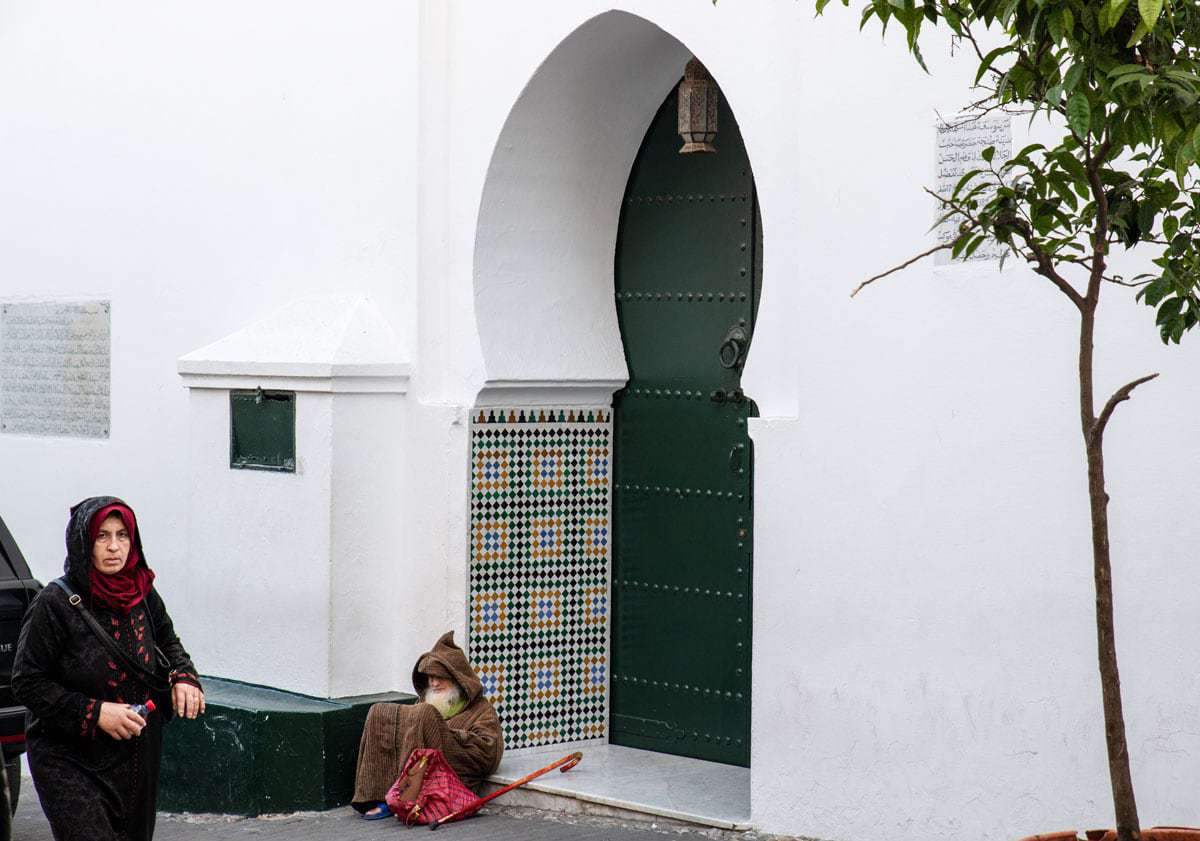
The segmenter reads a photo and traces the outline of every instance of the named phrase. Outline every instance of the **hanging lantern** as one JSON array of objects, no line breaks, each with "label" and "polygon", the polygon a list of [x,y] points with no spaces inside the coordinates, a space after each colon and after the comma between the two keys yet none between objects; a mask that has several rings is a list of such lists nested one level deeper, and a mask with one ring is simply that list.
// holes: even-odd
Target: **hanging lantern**
[{"label": "hanging lantern", "polygon": [[701,62],[693,57],[685,67],[684,76],[678,87],[678,132],[685,142],[678,153],[685,154],[702,152],[714,154],[717,150],[713,144],[717,131],[719,90]]}]

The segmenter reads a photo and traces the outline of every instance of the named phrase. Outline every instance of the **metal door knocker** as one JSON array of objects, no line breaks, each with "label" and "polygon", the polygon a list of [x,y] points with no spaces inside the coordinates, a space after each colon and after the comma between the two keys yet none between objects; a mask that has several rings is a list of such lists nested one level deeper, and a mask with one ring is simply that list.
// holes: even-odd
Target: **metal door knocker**
[{"label": "metal door knocker", "polygon": [[740,366],[744,361],[748,346],[748,336],[744,328],[740,326],[734,326],[729,329],[719,351],[720,364],[727,369],[732,369]]}]

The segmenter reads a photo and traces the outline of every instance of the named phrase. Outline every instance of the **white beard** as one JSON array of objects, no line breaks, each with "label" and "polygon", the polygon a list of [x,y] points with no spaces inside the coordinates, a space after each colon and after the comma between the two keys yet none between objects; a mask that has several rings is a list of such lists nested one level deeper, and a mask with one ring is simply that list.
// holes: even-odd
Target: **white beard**
[{"label": "white beard", "polygon": [[448,711],[452,709],[464,699],[464,692],[456,685],[440,691],[436,691],[431,688],[427,687],[422,695],[422,701],[430,704],[445,718]]}]

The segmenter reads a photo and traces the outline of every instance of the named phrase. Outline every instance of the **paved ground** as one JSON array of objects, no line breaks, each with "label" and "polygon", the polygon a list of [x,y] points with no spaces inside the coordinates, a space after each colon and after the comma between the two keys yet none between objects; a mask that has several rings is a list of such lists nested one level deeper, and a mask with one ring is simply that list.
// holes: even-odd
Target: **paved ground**
[{"label": "paved ground", "polygon": [[[754,833],[733,833],[716,830],[690,830],[660,827],[641,827],[606,818],[561,815],[529,809],[497,806],[468,821],[447,825],[437,831],[432,841],[584,841],[701,841],[707,839],[750,841],[764,838]],[[362,820],[349,808],[330,811],[254,818],[237,818],[209,815],[160,815],[155,835],[156,841],[221,841],[247,838],[298,841],[353,841],[393,838],[398,831],[413,841],[429,830],[425,828],[406,829],[393,820],[369,822]],[[50,830],[38,804],[29,779],[24,779],[30,785],[22,791],[13,829],[13,841],[52,841]]]}]

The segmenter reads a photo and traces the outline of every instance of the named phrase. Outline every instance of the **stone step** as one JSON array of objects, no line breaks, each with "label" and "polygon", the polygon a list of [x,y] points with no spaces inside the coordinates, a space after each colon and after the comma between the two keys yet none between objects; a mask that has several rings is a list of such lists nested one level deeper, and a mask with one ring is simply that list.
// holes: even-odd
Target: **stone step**
[{"label": "stone step", "polygon": [[739,830],[750,829],[750,769],[601,743],[593,742],[519,750],[507,753],[498,770],[488,779],[490,793],[574,751],[582,751],[583,759],[577,766],[562,774],[557,769],[498,799],[498,803],[570,813],[596,815],[640,822],[675,823]]}]

